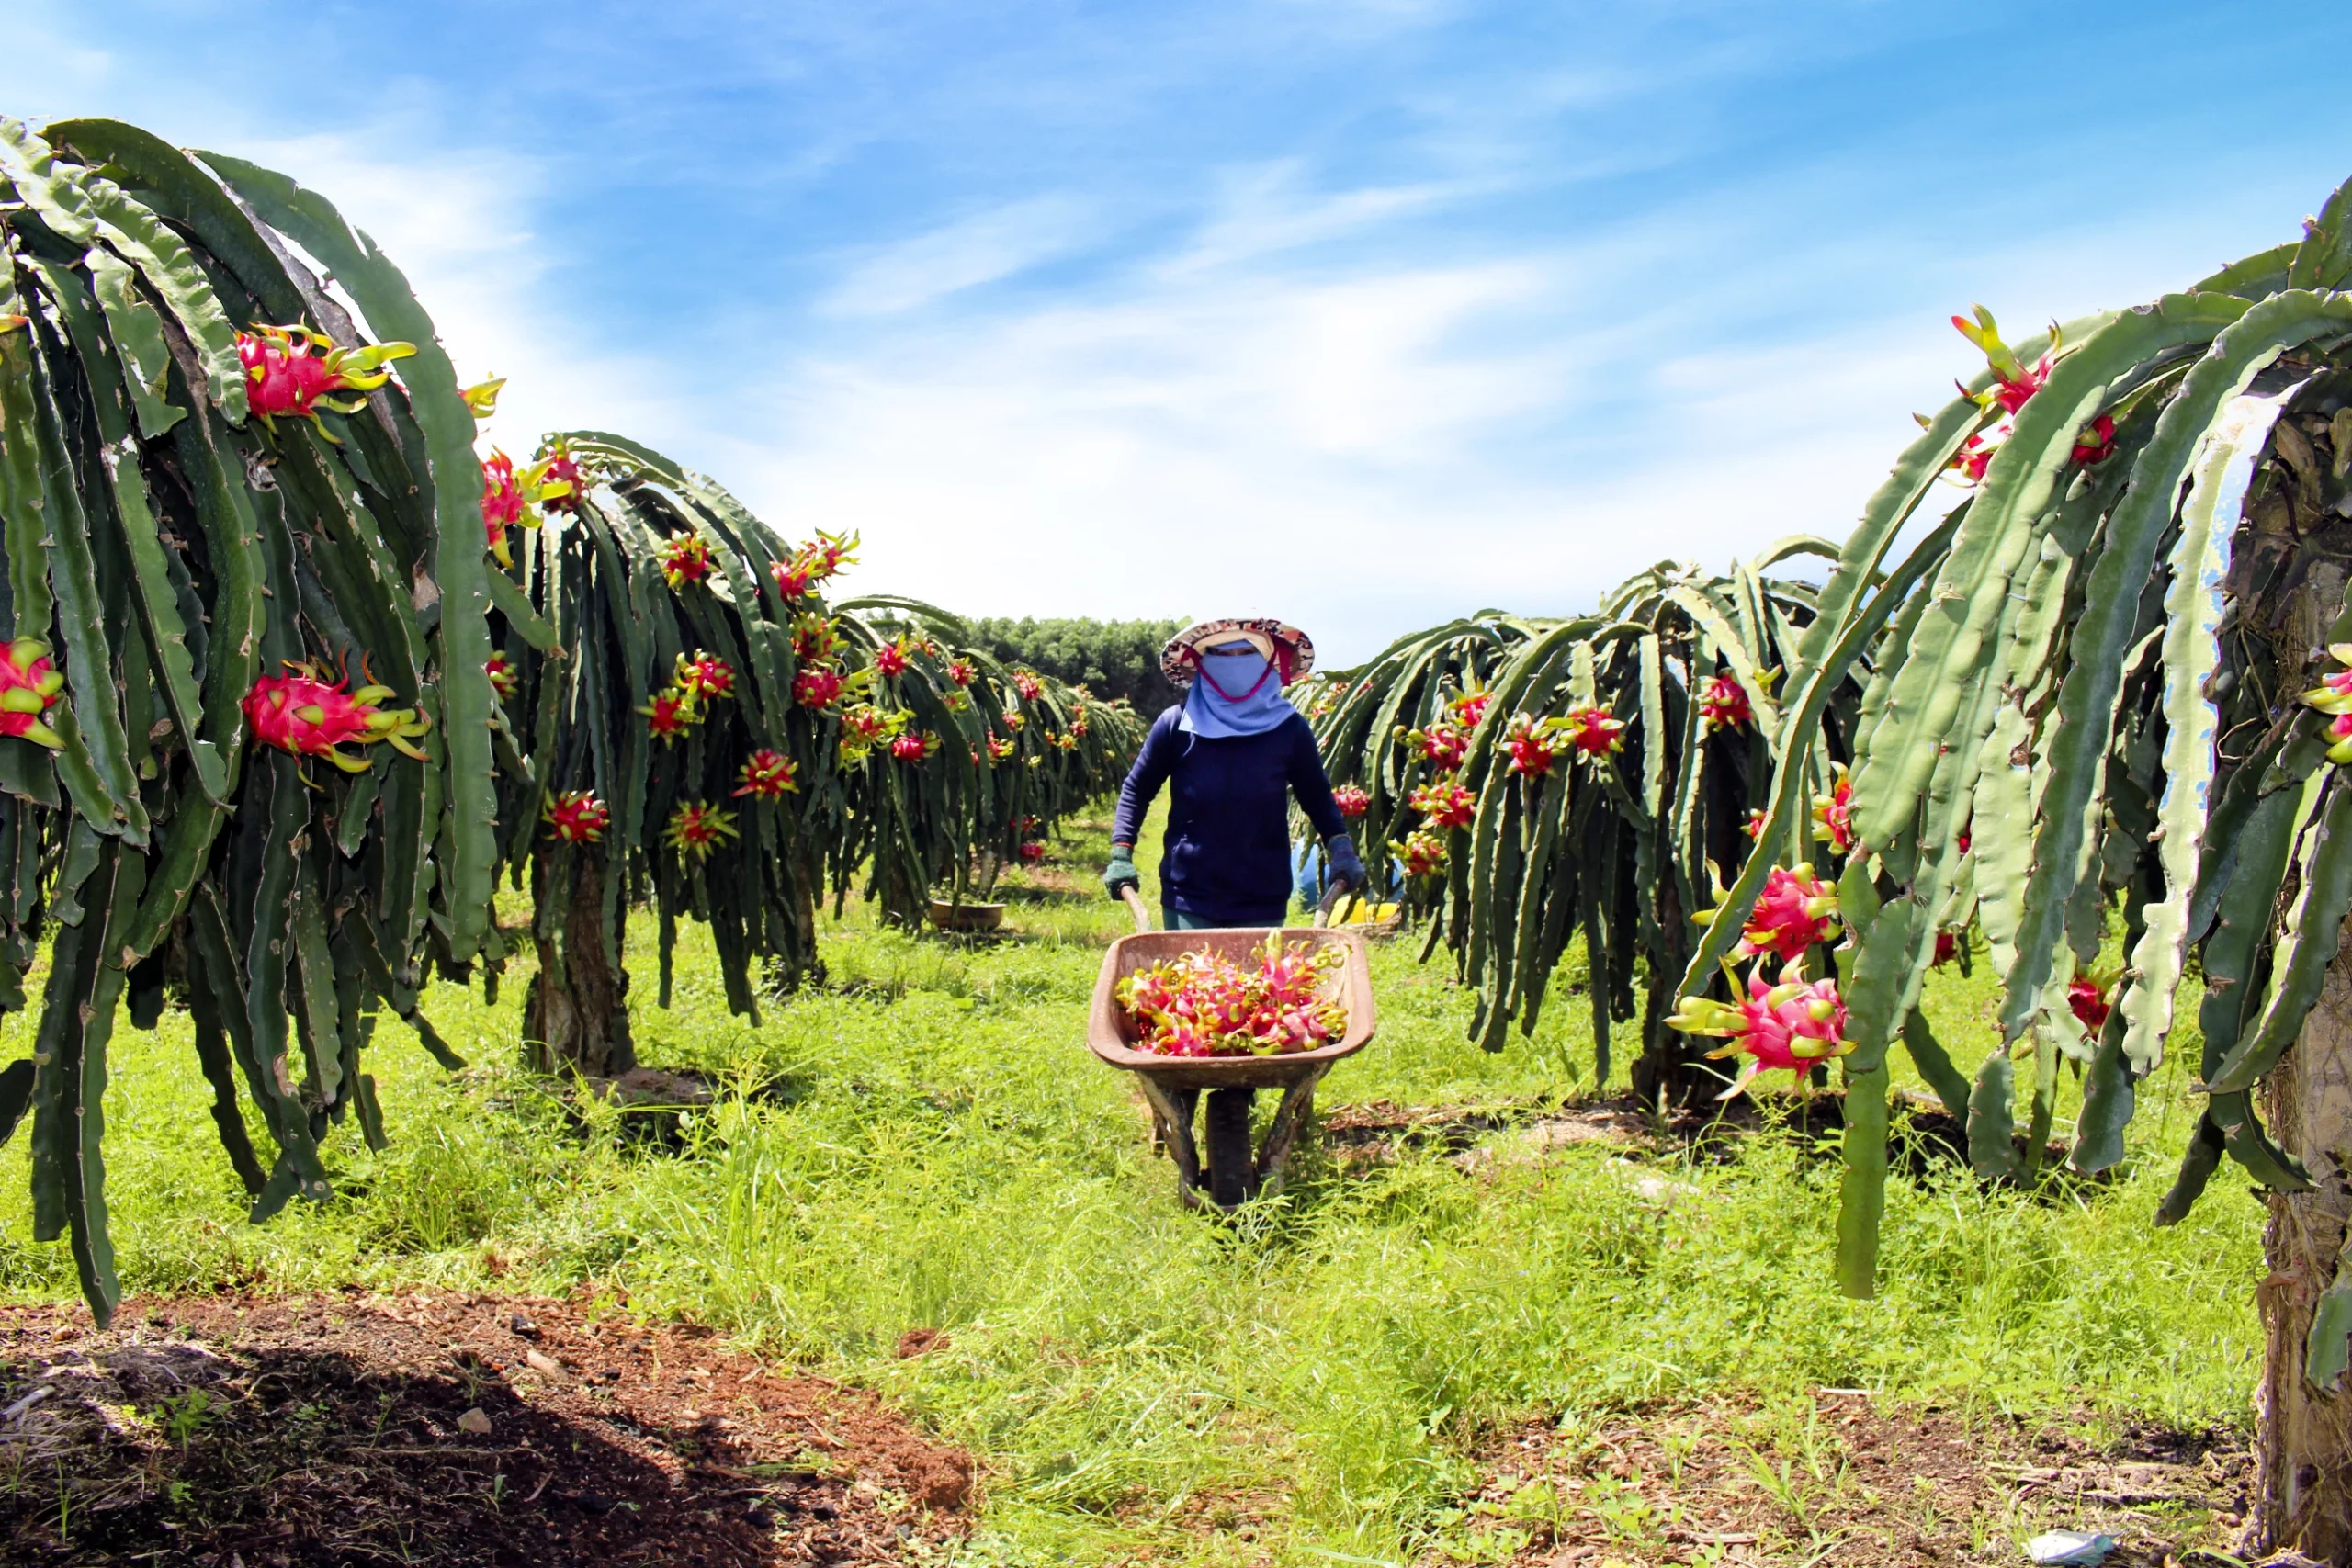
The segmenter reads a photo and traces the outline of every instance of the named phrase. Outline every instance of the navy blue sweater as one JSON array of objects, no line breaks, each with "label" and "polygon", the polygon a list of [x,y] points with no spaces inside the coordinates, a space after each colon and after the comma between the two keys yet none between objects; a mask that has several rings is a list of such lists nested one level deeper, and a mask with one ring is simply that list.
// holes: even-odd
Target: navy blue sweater
[{"label": "navy blue sweater", "polygon": [[1170,707],[1156,720],[1121,791],[1112,839],[1131,845],[1163,782],[1172,786],[1160,874],[1163,901],[1175,909],[1221,926],[1282,924],[1291,895],[1287,795],[1294,793],[1318,837],[1328,839],[1345,830],[1306,719],[1295,714],[1270,731],[1252,736],[1207,739],[1180,730],[1181,707]]}]

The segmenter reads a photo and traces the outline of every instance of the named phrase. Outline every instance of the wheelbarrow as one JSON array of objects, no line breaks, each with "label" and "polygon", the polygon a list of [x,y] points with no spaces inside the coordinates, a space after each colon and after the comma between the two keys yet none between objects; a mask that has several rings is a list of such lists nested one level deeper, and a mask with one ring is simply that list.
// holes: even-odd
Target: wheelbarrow
[{"label": "wheelbarrow", "polygon": [[[1365,943],[1356,931],[1328,928],[1329,897],[1310,928],[1283,928],[1283,939],[1344,948],[1347,959],[1327,981],[1348,1015],[1342,1039],[1312,1051],[1260,1056],[1174,1057],[1134,1049],[1135,1027],[1115,997],[1117,982],[1133,973],[1187,953],[1209,951],[1239,962],[1264,944],[1271,928],[1155,931],[1148,908],[1134,887],[1122,890],[1136,923],[1136,933],[1116,939],[1104,956],[1089,1015],[1088,1046],[1103,1063],[1132,1072],[1154,1115],[1158,1142],[1175,1163],[1180,1197],[1189,1207],[1229,1213],[1252,1198],[1280,1191],[1286,1160],[1312,1106],[1315,1087],[1334,1064],[1368,1044],[1377,1025]],[[1252,1152],[1250,1111],[1258,1089],[1280,1089],[1283,1093],[1262,1143]],[[1205,1090],[1205,1164],[1193,1131],[1194,1113]]]}]

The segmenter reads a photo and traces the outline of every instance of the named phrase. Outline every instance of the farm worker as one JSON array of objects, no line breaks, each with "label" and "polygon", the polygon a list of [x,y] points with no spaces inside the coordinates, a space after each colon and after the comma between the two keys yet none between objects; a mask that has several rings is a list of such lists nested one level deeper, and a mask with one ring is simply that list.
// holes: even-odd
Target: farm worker
[{"label": "farm worker", "polygon": [[1220,619],[1194,625],[1170,640],[1162,654],[1161,671],[1186,696],[1156,720],[1121,791],[1103,883],[1112,897],[1141,884],[1132,855],[1143,818],[1164,783],[1172,788],[1160,873],[1165,926],[1171,930],[1282,925],[1287,914],[1292,888],[1287,823],[1293,795],[1325,845],[1334,878],[1362,888],[1367,874],[1347,833],[1307,721],[1281,694],[1313,667],[1313,645],[1300,630],[1271,619]]}]

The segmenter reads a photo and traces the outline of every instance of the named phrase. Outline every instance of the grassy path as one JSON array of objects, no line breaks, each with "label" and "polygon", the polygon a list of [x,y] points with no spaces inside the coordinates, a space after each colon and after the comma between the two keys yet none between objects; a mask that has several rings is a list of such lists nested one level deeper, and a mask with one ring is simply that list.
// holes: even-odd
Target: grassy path
[{"label": "grassy path", "polygon": [[[1474,1160],[1434,1147],[1347,1169],[1308,1150],[1283,1202],[1230,1227],[1180,1213],[1129,1089],[1083,1054],[1080,1031],[1102,943],[1121,926],[1091,879],[1104,852],[1101,824],[1063,844],[1015,915],[1022,940],[973,949],[875,930],[855,908],[827,941],[836,989],[778,1005],[757,1030],[728,1017],[706,947],[683,943],[675,1009],[639,1016],[645,1060],[722,1073],[736,1092],[687,1127],[684,1151],[653,1152],[591,1128],[512,1065],[523,984],[510,972],[498,1004],[442,986],[425,1006],[474,1069],[447,1080],[388,1019],[371,1053],[396,1145],[370,1156],[349,1128],[332,1142],[344,1197],[254,1229],[210,1134],[184,1016],[148,1037],[124,1029],[107,1110],[115,1218],[127,1288],[153,1292],[416,1281],[560,1292],[587,1280],[640,1311],[693,1316],[878,1388],[983,1458],[989,1505],[965,1562],[1385,1562],[1489,1551],[1457,1504],[1479,1480],[1471,1456],[1487,1436],[1538,1412],[1571,1429],[1648,1401],[1734,1395],[1754,1412],[1768,1453],[1777,1411],[1804,1427],[1823,1385],[2082,1421],[2239,1422],[2252,1377],[2259,1208],[2228,1182],[2176,1230],[2148,1226],[2188,1121],[2183,1074],[2168,1064],[2150,1089],[2170,1110],[2134,1123],[2151,1139],[2112,1189],[2074,1197],[1986,1193],[1950,1171],[1891,1187],[1882,1298],[1849,1303],[1830,1285],[1835,1170],[1790,1134],[1758,1137],[1735,1163],[1701,1163],[1606,1141],[1540,1148],[1505,1130]],[[1381,1039],[1326,1081],[1325,1108],[1379,1100],[1521,1112],[1587,1085],[1590,1047],[1577,1005],[1556,1006],[1534,1038],[1490,1057],[1462,1043],[1464,1007],[1444,972],[1391,943],[1378,956]],[[0,1292],[34,1299],[72,1294],[63,1248],[31,1244],[21,1141],[0,1157]],[[1984,1047],[1985,985],[1951,978],[1931,998],[1939,1031],[1967,1067]],[[910,1329],[944,1330],[945,1342],[911,1359],[895,1350]],[[640,986],[651,991],[650,921],[639,922]],[[0,1022],[0,1055],[27,1043],[20,1016]]]}]

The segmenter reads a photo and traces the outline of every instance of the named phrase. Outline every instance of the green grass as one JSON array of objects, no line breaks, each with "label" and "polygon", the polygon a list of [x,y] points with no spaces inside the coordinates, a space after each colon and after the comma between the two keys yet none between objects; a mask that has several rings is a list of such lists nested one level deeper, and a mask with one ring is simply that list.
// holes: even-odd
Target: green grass
[{"label": "green grass", "polygon": [[[1703,1393],[1789,1406],[1825,1384],[2070,1420],[2241,1421],[2258,1352],[2249,1290],[2258,1272],[2258,1205],[2227,1179],[2177,1229],[2149,1226],[2191,1116],[2177,1055],[2144,1090],[2133,1159],[2112,1188],[1984,1192],[1956,1171],[1891,1186],[1879,1299],[1849,1303],[1831,1284],[1836,1168],[1788,1132],[1758,1136],[1733,1163],[1653,1159],[1605,1144],[1534,1152],[1498,1134],[1493,1156],[1471,1165],[1428,1151],[1351,1176],[1309,1152],[1283,1200],[1229,1226],[1182,1213],[1130,1087],[1083,1052],[1082,1017],[1103,943],[1125,920],[1091,883],[1105,847],[1100,824],[1058,852],[1078,893],[1012,890],[1021,941],[971,947],[875,930],[857,909],[826,938],[836,988],[776,1006],[757,1030],[728,1017],[707,945],[682,943],[675,1010],[639,1015],[644,1058],[720,1072],[733,1090],[668,1153],[617,1137],[607,1115],[583,1131],[555,1095],[513,1066],[524,975],[510,973],[498,1004],[437,986],[426,1009],[474,1069],[447,1078],[387,1019],[370,1053],[396,1144],[371,1156],[348,1127],[331,1140],[343,1196],[254,1228],[212,1135],[184,1016],[150,1036],[122,1029],[107,1107],[115,1230],[126,1287],[140,1292],[410,1283],[558,1292],[587,1282],[637,1311],[691,1316],[878,1388],[984,1458],[986,1505],[968,1562],[1393,1562],[1449,1542],[1475,1445],[1501,1423]],[[1462,1041],[1465,1001],[1396,942],[1378,951],[1381,1037],[1327,1080],[1321,1101],[1521,1107],[1577,1089],[1591,1055],[1581,998],[1560,996],[1534,1038],[1488,1056]],[[22,1141],[0,1156],[0,1292],[36,1299],[74,1293],[65,1249],[30,1243]],[[1939,975],[1930,1007],[1963,1070],[1986,1048],[1990,984]],[[894,1345],[912,1327],[948,1330],[947,1348],[901,1361]],[[0,1059],[28,1044],[28,1021],[0,1021]]]}]

